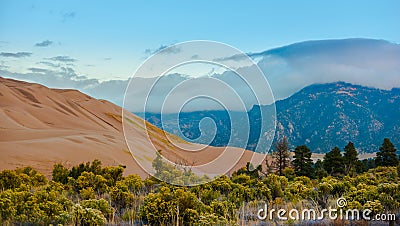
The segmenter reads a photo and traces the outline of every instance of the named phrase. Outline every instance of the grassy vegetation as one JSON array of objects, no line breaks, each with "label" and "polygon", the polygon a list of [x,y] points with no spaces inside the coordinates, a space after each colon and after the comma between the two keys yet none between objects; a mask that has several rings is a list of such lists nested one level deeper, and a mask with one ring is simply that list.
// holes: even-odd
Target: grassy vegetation
[{"label": "grassy vegetation", "polygon": [[[347,170],[333,170],[329,162],[323,161],[321,166],[313,164],[313,175],[309,177],[298,171],[299,167],[292,168],[293,164],[289,164],[281,173],[275,170],[268,172],[260,168],[250,171],[250,164],[229,176],[222,176],[211,182],[196,186],[173,186],[152,177],[143,180],[137,175],[123,176],[124,166],[103,166],[96,160],[90,163],[82,163],[70,169],[55,163],[50,181],[44,175],[29,167],[13,170],[5,170],[0,173],[0,220],[3,225],[20,224],[48,225],[50,224],[79,225],[128,224],[166,225],[203,225],[232,225],[257,223],[256,215],[261,203],[265,202],[272,208],[298,209],[313,208],[317,210],[329,207],[336,208],[336,199],[343,196],[348,202],[344,208],[371,209],[374,214],[385,212],[399,213],[400,201],[400,167],[397,160],[397,166],[374,166],[369,169],[351,171],[351,167],[342,166]],[[174,180],[186,184],[209,179],[196,176],[192,173],[173,169],[158,158],[153,162],[157,178]],[[290,225],[307,223],[298,221],[289,220],[278,223]],[[337,161],[341,161],[336,150],[327,157]],[[326,224],[344,225],[345,221],[337,220]],[[298,155],[307,151],[305,147],[300,147]],[[274,225],[274,221],[264,221],[264,225]],[[358,225],[367,225],[366,221],[358,221]],[[324,221],[314,221],[322,226]],[[294,163],[300,165],[300,160]],[[324,166],[330,171],[325,171]]]}]

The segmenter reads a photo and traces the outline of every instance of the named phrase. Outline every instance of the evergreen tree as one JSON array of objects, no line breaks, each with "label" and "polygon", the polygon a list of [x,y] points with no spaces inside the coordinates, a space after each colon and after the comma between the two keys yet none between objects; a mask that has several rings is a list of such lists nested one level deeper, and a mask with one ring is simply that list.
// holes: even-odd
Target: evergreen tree
[{"label": "evergreen tree", "polygon": [[365,172],[369,170],[370,169],[376,168],[376,163],[375,158],[369,158],[367,159],[363,159],[362,161],[363,167]]},{"label": "evergreen tree", "polygon": [[396,149],[389,139],[387,138],[385,138],[382,145],[379,149],[379,152],[377,152],[376,163],[377,166],[397,166],[399,161],[396,154]]},{"label": "evergreen tree", "polygon": [[367,166],[366,168],[365,162],[361,160],[357,160],[355,168],[356,173],[359,174],[363,173],[368,171]]},{"label": "evergreen tree", "polygon": [[311,178],[314,176],[313,161],[312,163],[311,154],[312,156],[310,149],[305,145],[300,145],[302,146],[297,146],[294,152],[295,153],[294,158],[292,162],[295,172],[297,176],[307,176]]},{"label": "evergreen tree", "polygon": [[345,174],[354,174],[354,172],[355,172],[358,160],[358,154],[352,142],[350,142],[345,146],[344,150],[344,154],[343,158],[344,164],[344,168]]},{"label": "evergreen tree", "polygon": [[283,175],[283,170],[287,167],[289,166],[290,161],[289,144],[287,139],[285,135],[283,138],[275,143],[274,146],[275,151],[272,153],[274,170],[281,176]]},{"label": "evergreen tree", "polygon": [[323,162],[323,167],[329,174],[333,176],[337,176],[344,173],[343,164],[343,157],[339,148],[337,147],[335,147],[329,152],[325,154]]},{"label": "evergreen tree", "polygon": [[319,158],[316,163],[314,165],[315,172],[315,176],[319,179],[323,178],[324,177],[328,176],[328,174],[326,170],[324,168],[323,160],[322,162]]}]

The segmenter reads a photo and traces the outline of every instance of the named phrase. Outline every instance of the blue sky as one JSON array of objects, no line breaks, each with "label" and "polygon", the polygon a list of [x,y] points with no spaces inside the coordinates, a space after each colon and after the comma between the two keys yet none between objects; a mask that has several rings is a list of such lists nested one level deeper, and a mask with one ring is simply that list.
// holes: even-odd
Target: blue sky
[{"label": "blue sky", "polygon": [[[0,48],[2,52],[33,52],[32,56],[20,62],[11,62],[9,66],[17,72],[23,72],[27,68],[32,67],[43,58],[50,58],[56,56],[68,56],[76,60],[74,69],[82,75],[103,80],[123,78],[128,78],[147,56],[146,49],[155,50],[162,46],[184,41],[199,39],[220,41],[236,47],[245,52],[256,52],[301,41],[309,40],[356,37],[383,39],[396,43],[400,43],[399,15],[400,1],[264,1],[244,2],[222,1],[17,1],[4,1],[0,1]],[[48,40],[52,43],[47,47],[38,47],[34,45]]]},{"label": "blue sky", "polygon": [[[235,1],[39,1],[1,0],[0,5],[0,76],[35,82],[56,88],[74,88],[96,97],[109,100],[121,105],[125,88],[129,79],[146,58],[159,49],[176,43],[194,40],[211,40],[228,44],[254,56],[259,56],[258,65],[267,75],[276,99],[286,98],[308,84],[338,81],[343,81],[386,89],[400,86],[400,31],[399,27],[400,15],[400,1],[316,1],[255,1],[249,2]],[[228,74],[221,75],[215,74],[215,68],[208,68],[206,74],[221,78],[228,83],[233,81]],[[187,78],[172,77],[164,80],[166,88]],[[312,40],[323,40],[319,42],[308,42],[298,45],[286,46],[292,44]],[[150,79],[138,81],[145,87],[151,83]],[[278,47],[283,47],[275,51],[266,51]],[[213,89],[211,85],[203,89]],[[188,89],[186,95],[192,95]],[[134,102],[133,106],[142,106]]]}]

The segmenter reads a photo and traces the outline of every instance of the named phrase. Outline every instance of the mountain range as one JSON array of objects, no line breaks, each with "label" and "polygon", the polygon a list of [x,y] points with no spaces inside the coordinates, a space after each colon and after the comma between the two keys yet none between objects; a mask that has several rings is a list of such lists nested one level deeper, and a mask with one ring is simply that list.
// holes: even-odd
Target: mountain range
[{"label": "mountain range", "polygon": [[[392,140],[396,147],[400,147],[400,88],[395,88],[388,90],[373,88],[342,82],[333,82],[335,83],[316,84],[305,87],[288,98],[275,102],[275,105],[265,105],[261,106],[255,105],[248,112],[210,111],[182,112],[178,114],[163,115],[162,120],[160,114],[147,113],[139,115],[153,124],[165,130],[180,136],[184,139],[219,146],[231,145],[245,148],[249,150],[256,150],[257,144],[261,139],[272,139],[270,134],[274,135],[274,142],[286,135],[292,148],[305,144],[315,153],[326,153],[336,146],[342,148],[350,141],[354,143],[360,153],[370,153],[378,151],[383,139],[387,137]],[[276,131],[269,127],[261,132],[262,123],[270,124],[276,118]],[[245,128],[235,125],[248,118],[250,128]],[[275,106],[277,116],[261,118],[261,111],[264,115],[271,115]],[[209,118],[215,123],[203,123],[203,118]],[[269,145],[257,150],[268,151]],[[179,122],[175,121],[179,116]]]}]

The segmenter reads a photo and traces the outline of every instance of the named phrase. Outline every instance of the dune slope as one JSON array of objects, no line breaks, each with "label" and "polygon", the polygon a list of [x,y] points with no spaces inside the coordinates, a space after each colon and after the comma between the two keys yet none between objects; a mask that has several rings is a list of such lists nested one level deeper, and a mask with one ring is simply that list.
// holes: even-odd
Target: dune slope
[{"label": "dune slope", "polygon": [[[106,165],[126,165],[125,174],[136,173],[145,178],[147,174],[137,163],[129,150],[124,137],[122,125],[122,109],[108,101],[95,99],[76,90],[51,89],[41,85],[8,79],[0,78],[0,169],[12,169],[29,165],[50,176],[52,167],[56,163],[62,163],[68,167],[83,162],[99,159]],[[140,126],[144,123],[140,117],[126,111],[124,116],[130,126],[126,131],[131,148],[133,147],[146,157],[146,152],[155,147],[159,150],[163,150],[162,154],[173,161],[182,161],[203,164],[214,159],[223,153],[228,153],[228,158],[239,158],[238,162],[229,173],[245,165],[250,159],[254,153],[247,151],[242,155],[242,150],[237,148],[228,148],[228,152],[224,152],[225,148],[207,147],[199,153],[183,151],[173,145],[167,140],[165,132],[145,122],[146,127]],[[175,141],[188,148],[198,148],[196,144],[192,144],[172,136]],[[219,171],[211,165],[210,172]],[[147,137],[151,137],[151,143]]]}]

